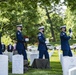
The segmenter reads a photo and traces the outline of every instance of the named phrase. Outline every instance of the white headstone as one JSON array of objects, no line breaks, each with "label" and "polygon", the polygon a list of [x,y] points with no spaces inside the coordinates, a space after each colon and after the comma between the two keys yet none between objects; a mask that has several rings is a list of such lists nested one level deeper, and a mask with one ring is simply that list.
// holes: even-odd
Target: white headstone
[{"label": "white headstone", "polygon": [[45,43],[49,43],[49,38],[46,38],[46,39]]},{"label": "white headstone", "polygon": [[69,75],[76,75],[76,67],[69,69]]},{"label": "white headstone", "polygon": [[13,52],[8,52],[7,49],[4,53],[3,51],[3,55],[7,55],[8,57],[9,62],[13,62],[12,61]]},{"label": "white headstone", "polygon": [[14,55],[12,58],[12,73],[15,74],[23,74],[23,68],[24,70],[23,63],[24,65],[23,60],[23,55]]},{"label": "white headstone", "polygon": [[34,59],[38,59],[39,57],[39,51],[26,51],[27,53],[27,57],[29,61],[30,59],[30,66],[31,66],[34,60]]},{"label": "white headstone", "polygon": [[0,55],[0,75],[8,75],[8,56],[6,55]]},{"label": "white headstone", "polygon": [[49,58],[53,55],[54,51],[54,48],[51,52],[47,52],[49,53]]},{"label": "white headstone", "polygon": [[39,55],[40,54],[31,54],[30,57],[30,66],[31,66],[34,60],[34,59],[38,59]]},{"label": "white headstone", "polygon": [[68,71],[69,72],[70,71],[68,70],[74,67],[76,67],[76,57],[63,57],[62,59],[62,63],[63,75],[69,75]]},{"label": "white headstone", "polygon": [[60,59],[59,57],[60,61],[60,62],[62,66],[62,62],[63,54],[60,54]]},{"label": "white headstone", "polygon": [[13,52],[8,52],[8,56],[9,62],[13,62],[12,61]]}]

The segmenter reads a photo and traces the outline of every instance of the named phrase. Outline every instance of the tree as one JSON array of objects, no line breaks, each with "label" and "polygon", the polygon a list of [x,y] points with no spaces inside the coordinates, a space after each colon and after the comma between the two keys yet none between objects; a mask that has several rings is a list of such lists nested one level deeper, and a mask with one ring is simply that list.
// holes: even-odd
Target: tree
[{"label": "tree", "polygon": [[[10,35],[11,38],[14,39],[16,30],[16,25],[21,24],[22,22],[24,29],[23,27],[23,31],[24,35],[26,35],[30,37],[30,39],[33,35],[33,31],[34,32],[36,27],[35,26],[37,22],[38,18],[37,17],[37,13],[36,9],[37,11],[36,6],[37,8],[36,3],[34,5],[33,2],[31,0],[27,1],[29,0],[22,1],[18,0],[20,1],[17,0],[17,1],[12,0],[14,1],[9,0],[7,1],[1,1],[0,4],[1,4],[0,7],[1,11],[0,9],[0,13],[1,19],[0,17],[1,20],[0,21],[1,25],[0,23],[1,27],[2,30],[3,28],[2,32],[3,36],[5,34]],[[3,21],[6,19],[6,22]]]},{"label": "tree", "polygon": [[49,16],[51,16],[51,19],[53,24],[53,28],[55,36],[56,40],[55,38],[56,42],[58,40],[60,40],[60,26],[62,26],[64,24],[63,19],[62,17],[55,13],[53,13]]},{"label": "tree", "polygon": [[[47,16],[49,20],[51,32],[53,39],[54,37],[53,41],[55,41],[55,34],[53,26],[54,26],[50,15],[51,13],[55,12],[56,9],[54,7],[58,6],[56,5],[59,4],[60,0],[21,0],[23,1],[19,0],[7,0],[9,1],[5,0],[1,0],[0,3],[0,23],[1,27],[0,30],[2,33],[2,35],[6,34],[8,35],[13,39],[15,39],[16,25],[21,24],[23,24],[23,28],[24,26],[23,31],[24,35],[25,35],[29,36],[30,40],[30,42],[36,41],[37,39],[35,40],[38,31],[37,28],[41,25],[39,24],[46,23],[48,25],[49,25],[46,21],[46,19],[43,19],[44,21],[44,23],[43,22],[43,21],[40,21],[40,18],[43,18],[39,15],[38,10],[38,6],[41,8],[46,10]],[[76,2],[68,0],[64,1],[63,4],[65,4],[71,8],[71,9],[76,6],[75,5]],[[54,8],[53,12],[49,11],[53,9]]]},{"label": "tree", "polygon": [[66,6],[70,7],[71,11],[76,10],[75,5],[76,7],[76,0],[71,1],[73,0],[66,0],[64,1],[65,5],[68,5]]},{"label": "tree", "polygon": [[71,11],[69,7],[66,11],[66,15],[64,19],[64,23],[65,23],[67,27],[67,32],[69,29],[70,28],[71,28],[73,32],[73,38],[76,38],[76,10],[72,11]]}]

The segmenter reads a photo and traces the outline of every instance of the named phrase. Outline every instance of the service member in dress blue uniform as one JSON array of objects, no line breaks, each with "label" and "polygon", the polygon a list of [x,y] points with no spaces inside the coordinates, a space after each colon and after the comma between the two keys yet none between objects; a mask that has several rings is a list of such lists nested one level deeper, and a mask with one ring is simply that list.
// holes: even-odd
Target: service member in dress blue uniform
[{"label": "service member in dress blue uniform", "polygon": [[24,42],[25,44],[25,38],[24,40],[21,30],[22,32],[22,23],[21,25],[17,25],[17,31],[16,35],[17,41],[16,48],[18,52],[18,54],[22,54],[24,56],[24,60],[27,60],[27,55],[25,49]]},{"label": "service member in dress blue uniform", "polygon": [[7,47],[7,51],[10,52],[12,52],[14,48],[12,44],[9,44]]},{"label": "service member in dress blue uniform", "polygon": [[61,26],[61,31],[60,35],[61,43],[61,49],[63,52],[63,56],[70,56],[71,58],[72,54],[70,47],[69,42],[69,41],[72,36],[72,33],[70,31],[70,36],[67,36],[66,31],[66,26]]},{"label": "service member in dress blue uniform", "polygon": [[38,45],[39,55],[39,59],[42,59],[43,57],[43,55],[45,55],[45,59],[49,59],[49,56],[47,47],[45,42],[46,40],[45,41],[44,30],[44,26],[40,26],[42,27],[39,27],[38,39],[39,43]]}]

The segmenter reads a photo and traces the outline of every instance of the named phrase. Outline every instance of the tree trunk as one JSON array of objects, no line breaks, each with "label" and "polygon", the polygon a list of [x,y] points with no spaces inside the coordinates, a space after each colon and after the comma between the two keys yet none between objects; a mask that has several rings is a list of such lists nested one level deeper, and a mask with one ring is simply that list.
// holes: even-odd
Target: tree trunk
[{"label": "tree trunk", "polygon": [[45,5],[46,14],[48,18],[50,24],[50,28],[53,39],[53,42],[57,41],[55,39],[55,37],[53,27],[52,21],[51,21],[49,13],[47,7]]}]

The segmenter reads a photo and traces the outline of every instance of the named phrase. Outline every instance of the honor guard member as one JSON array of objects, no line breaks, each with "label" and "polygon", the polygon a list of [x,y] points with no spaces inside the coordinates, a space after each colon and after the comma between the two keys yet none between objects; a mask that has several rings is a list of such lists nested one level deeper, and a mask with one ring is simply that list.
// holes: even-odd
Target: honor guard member
[{"label": "honor guard member", "polygon": [[66,31],[66,26],[62,26],[60,27],[61,31],[60,35],[61,43],[61,49],[63,52],[63,56],[70,56],[71,58],[72,54],[71,49],[70,50],[69,40],[72,36],[72,33],[70,33],[70,36],[67,36]]},{"label": "honor guard member", "polygon": [[27,55],[25,49],[24,42],[25,44],[25,38],[24,40],[21,30],[22,32],[22,24],[18,25],[17,24],[17,29],[16,36],[17,40],[16,49],[18,52],[18,54],[22,54],[24,56],[24,60],[27,60]]},{"label": "honor guard member", "polygon": [[45,59],[49,59],[49,56],[47,47],[45,41],[44,30],[44,26],[42,26],[37,29],[39,29],[38,38],[39,44],[38,45],[39,55],[39,59],[42,59],[43,57],[43,55],[45,55]]}]

